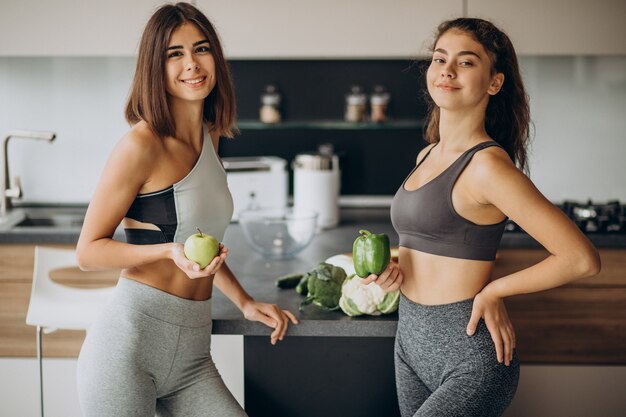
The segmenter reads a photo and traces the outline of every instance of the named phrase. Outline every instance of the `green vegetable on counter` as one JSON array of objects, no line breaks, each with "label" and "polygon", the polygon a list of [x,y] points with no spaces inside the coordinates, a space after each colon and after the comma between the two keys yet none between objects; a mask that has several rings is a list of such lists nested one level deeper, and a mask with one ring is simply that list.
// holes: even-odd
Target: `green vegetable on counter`
[{"label": "green vegetable on counter", "polygon": [[278,288],[285,289],[295,288],[299,284],[303,277],[303,274],[291,273],[293,274],[284,275],[276,279],[275,284]]},{"label": "green vegetable on counter", "polygon": [[389,238],[386,234],[373,234],[366,230],[359,230],[360,236],[355,239],[353,246],[353,261],[355,270],[358,276],[362,278],[366,277],[371,274],[379,275],[387,266],[391,258]]},{"label": "green vegetable on counter", "polygon": [[345,269],[326,263],[321,263],[303,277],[306,281],[307,296],[300,306],[301,311],[305,305],[312,303],[323,309],[330,310],[334,310],[339,308],[339,302],[342,293],[341,289],[346,276]]},{"label": "green vegetable on counter", "polygon": [[301,295],[303,296],[307,296],[308,292],[307,284],[309,275],[305,274],[301,279],[297,285],[296,288],[296,292]]}]

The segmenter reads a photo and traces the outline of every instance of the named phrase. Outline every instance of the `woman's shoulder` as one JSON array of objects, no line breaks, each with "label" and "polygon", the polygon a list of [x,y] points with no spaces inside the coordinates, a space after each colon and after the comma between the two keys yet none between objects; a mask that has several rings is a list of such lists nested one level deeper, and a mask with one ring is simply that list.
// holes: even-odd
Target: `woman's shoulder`
[{"label": "woman's shoulder", "polygon": [[475,153],[471,158],[477,162],[475,165],[491,168],[516,167],[504,148],[498,145],[496,141],[493,146],[488,146]]},{"label": "woman's shoulder", "polygon": [[508,154],[501,146],[490,146],[480,150],[473,155],[471,162],[466,169],[480,184],[481,180],[491,184],[496,176],[517,176],[524,175],[522,171],[517,167]]},{"label": "woman's shoulder", "polygon": [[111,159],[119,164],[128,165],[140,170],[151,165],[161,152],[163,147],[161,139],[143,122],[139,122],[132,127],[124,136],[118,140],[111,154]]},{"label": "woman's shoulder", "polygon": [[145,122],[141,121],[133,126],[118,142],[118,146],[126,152],[137,153],[137,156],[153,156],[158,152],[163,149],[163,143],[161,139]]}]

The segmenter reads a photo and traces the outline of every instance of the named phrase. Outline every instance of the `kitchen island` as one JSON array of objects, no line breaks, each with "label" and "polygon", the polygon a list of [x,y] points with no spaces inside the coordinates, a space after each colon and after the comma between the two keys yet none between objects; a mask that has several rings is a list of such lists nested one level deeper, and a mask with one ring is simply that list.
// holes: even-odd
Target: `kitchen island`
[{"label": "kitchen island", "polygon": [[259,301],[274,303],[295,313],[300,321],[299,325],[290,325],[287,337],[275,346],[270,345],[268,336],[270,332],[264,325],[243,320],[238,310],[220,293],[214,296],[214,334],[244,334],[244,386],[246,410],[250,416],[395,416],[399,416],[395,387],[393,361],[393,347],[398,313],[375,317],[348,317],[342,311],[324,311],[313,305],[306,306],[299,312],[299,306],[303,299],[294,289],[278,289],[273,282],[279,276],[293,272],[304,273],[333,255],[350,251],[360,228],[390,235],[392,245],[397,244],[397,238],[388,220],[376,213],[361,213],[343,220],[341,226],[318,234],[310,245],[294,259],[279,261],[267,261],[247,248],[241,228],[237,226],[228,229],[223,242],[231,249],[228,264],[241,281],[247,291]]},{"label": "kitchen island", "polygon": [[[230,248],[228,263],[248,292],[259,301],[277,304],[296,313],[301,323],[290,327],[287,337],[275,347],[269,344],[270,329],[261,324],[246,321],[238,310],[218,291],[214,292],[213,312],[214,320],[213,333],[221,335],[244,335],[245,406],[250,415],[308,415],[398,415],[393,380],[393,344],[398,315],[350,318],[339,311],[322,311],[311,305],[298,310],[302,297],[293,290],[279,290],[273,283],[278,276],[295,272],[304,273],[332,255],[349,252],[359,229],[388,233],[393,246],[398,243],[386,209],[343,209],[341,227],[321,232],[306,249],[293,259],[281,261],[267,261],[248,247],[239,224],[232,224],[227,231],[223,242]],[[543,293],[512,297],[506,301],[517,334],[519,355],[523,364],[626,365],[626,234],[593,235],[589,237],[601,250],[604,271],[598,276]],[[3,261],[0,270],[0,310],[1,356],[34,356],[34,329],[24,324],[32,273],[32,253],[34,244],[74,247],[80,231],[79,224],[58,229],[40,224],[0,232]],[[505,233],[494,272],[496,278],[544,259],[548,255],[533,239],[522,233]],[[46,336],[44,347],[45,356],[75,357],[83,337],[83,332],[59,332]],[[69,279],[77,285],[114,285],[117,273],[111,272],[86,281],[85,276]],[[116,238],[124,239],[118,230]]]}]

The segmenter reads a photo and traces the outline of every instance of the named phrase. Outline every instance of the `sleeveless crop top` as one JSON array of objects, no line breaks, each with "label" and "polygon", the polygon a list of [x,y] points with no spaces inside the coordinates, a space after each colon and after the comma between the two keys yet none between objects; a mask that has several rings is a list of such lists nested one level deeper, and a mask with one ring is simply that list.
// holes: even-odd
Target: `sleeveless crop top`
[{"label": "sleeveless crop top", "polygon": [[197,232],[196,228],[200,228],[202,232],[214,236],[218,241],[222,240],[233,213],[233,200],[227,185],[226,174],[215,152],[209,133],[204,131],[202,150],[195,165],[185,177],[166,189],[151,193],[137,195],[125,216],[140,222],[154,224],[160,230],[129,228],[125,229],[127,243],[135,244],[150,244],[174,242],[183,243],[191,235]]},{"label": "sleeveless crop top", "polygon": [[394,228],[399,235],[400,246],[432,254],[456,258],[475,260],[494,260],[506,223],[506,219],[499,223],[487,225],[478,225],[460,216],[454,209],[452,201],[452,190],[458,178],[476,152],[491,146],[500,146],[495,142],[483,142],[465,151],[462,155],[440,174],[416,190],[410,191],[405,189],[406,181],[428,156],[433,147],[429,151],[405,179],[392,200],[391,209],[391,219]]}]

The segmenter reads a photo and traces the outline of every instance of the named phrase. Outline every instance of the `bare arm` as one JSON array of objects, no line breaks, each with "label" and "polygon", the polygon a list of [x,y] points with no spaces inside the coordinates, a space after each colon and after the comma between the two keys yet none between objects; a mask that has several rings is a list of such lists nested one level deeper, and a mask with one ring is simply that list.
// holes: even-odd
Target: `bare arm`
[{"label": "bare arm", "polygon": [[[270,336],[270,342],[274,345],[278,341],[283,339],[287,331],[289,321],[297,325],[298,321],[290,311],[286,310],[282,310],[276,305],[257,302],[245,291],[233,273],[224,261],[221,267],[216,273],[214,279],[214,285],[241,310],[247,320],[258,321],[274,329]],[[219,134],[212,132],[211,135],[212,143],[217,154],[219,143]]]},{"label": "bare arm", "polygon": [[290,311],[286,310],[282,310],[276,305],[257,302],[244,290],[225,262],[220,269],[216,272],[214,280],[214,285],[232,301],[242,312],[245,318],[252,321],[258,321],[275,330],[270,334],[270,342],[274,344],[283,339],[287,331],[289,321],[297,325],[298,321]]},{"label": "bare arm", "polygon": [[583,277],[594,275],[599,272],[600,264],[598,253],[589,241],[567,217],[541,194],[530,180],[517,169],[503,151],[487,150],[474,156],[478,161],[472,165],[473,185],[471,193],[479,204],[496,208],[518,224],[549,251],[550,255],[544,260],[530,267],[493,281],[484,287],[482,291],[475,296],[471,315],[467,329],[469,336],[474,333],[481,317],[483,317],[495,345],[498,361],[509,365],[513,357],[513,351],[516,345],[515,334],[502,299],[517,294],[531,293],[553,288]]},{"label": "bare arm", "polygon": [[97,270],[117,268],[127,268],[142,265],[166,258],[171,258],[172,244],[146,245],[133,245],[113,240],[112,237],[114,233],[143,184],[147,182],[150,174],[154,148],[150,143],[151,138],[139,135],[132,131],[117,143],[106,164],[95,192],[88,208],[77,246],[77,261],[82,270]]},{"label": "bare arm", "polygon": [[243,311],[246,304],[254,299],[245,291],[236,278],[226,263],[224,263],[222,267],[215,275],[214,281],[214,285],[235,304],[237,308]]},{"label": "bare arm", "polygon": [[485,204],[492,204],[520,226],[551,253],[546,259],[530,267],[493,281],[483,290],[491,293],[497,297],[502,298],[518,294],[532,293],[557,287],[578,279],[595,275],[600,271],[600,259],[597,250],[578,228],[556,207],[541,194],[530,180],[517,169],[507,158],[485,153],[481,158],[477,173],[483,180],[478,183],[490,184],[479,189]]}]

